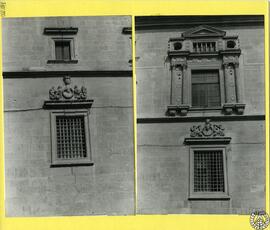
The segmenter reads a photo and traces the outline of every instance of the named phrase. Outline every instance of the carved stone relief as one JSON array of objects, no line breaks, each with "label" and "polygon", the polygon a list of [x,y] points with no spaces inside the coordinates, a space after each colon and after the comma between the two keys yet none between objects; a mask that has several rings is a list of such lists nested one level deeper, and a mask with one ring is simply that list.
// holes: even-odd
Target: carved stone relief
[{"label": "carved stone relief", "polygon": [[87,96],[87,90],[83,85],[80,89],[76,84],[73,88],[71,85],[71,80],[70,76],[64,76],[63,78],[64,86],[59,86],[56,88],[53,86],[49,91],[49,96],[50,100],[55,100],[53,101],[62,100],[72,100],[70,99],[77,100],[86,100]]}]

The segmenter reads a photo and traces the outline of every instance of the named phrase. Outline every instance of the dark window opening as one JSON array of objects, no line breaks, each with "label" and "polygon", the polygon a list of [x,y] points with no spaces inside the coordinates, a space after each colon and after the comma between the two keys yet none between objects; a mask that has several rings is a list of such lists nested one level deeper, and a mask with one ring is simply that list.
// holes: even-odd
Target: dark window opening
[{"label": "dark window opening", "polygon": [[56,123],[57,145],[57,159],[62,159],[60,160],[69,159],[82,159],[87,157],[86,134],[85,129],[85,125],[84,116],[57,116],[56,119]]},{"label": "dark window opening", "polygon": [[223,158],[223,154],[222,150],[209,150],[205,151],[194,151],[194,192],[225,192],[224,171],[223,163],[224,159]]},{"label": "dark window opening", "polygon": [[203,108],[206,107],[217,107],[221,105],[220,90],[219,75],[218,70],[195,70],[197,71],[192,71],[192,106],[197,107]]},{"label": "dark window opening", "polygon": [[71,52],[70,41],[55,41],[55,59],[58,60],[71,60]]}]

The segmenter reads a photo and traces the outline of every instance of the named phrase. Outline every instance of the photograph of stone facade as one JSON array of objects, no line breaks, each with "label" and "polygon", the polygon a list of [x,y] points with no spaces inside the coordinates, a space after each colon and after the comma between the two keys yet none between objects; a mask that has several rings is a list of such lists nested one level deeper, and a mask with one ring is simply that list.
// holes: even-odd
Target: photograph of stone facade
[{"label": "photograph of stone facade", "polygon": [[2,31],[3,37],[3,75],[4,103],[5,201],[6,216],[61,216],[84,215],[127,215],[134,214],[134,166],[132,81],[131,56],[132,47],[131,36],[123,33],[123,27],[131,27],[131,17],[125,16],[100,16],[96,17],[55,17],[33,18],[4,18]]},{"label": "photograph of stone facade", "polygon": [[264,80],[265,76],[264,49],[264,16],[141,16],[135,18],[136,38],[137,121],[138,159],[137,167],[138,181],[138,214],[249,214],[254,210],[265,209],[265,89]]}]

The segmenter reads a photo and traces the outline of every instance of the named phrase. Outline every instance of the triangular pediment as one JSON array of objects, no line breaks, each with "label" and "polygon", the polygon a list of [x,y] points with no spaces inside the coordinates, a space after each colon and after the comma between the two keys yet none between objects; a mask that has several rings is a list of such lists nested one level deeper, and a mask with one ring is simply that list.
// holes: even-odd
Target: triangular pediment
[{"label": "triangular pediment", "polygon": [[209,26],[203,25],[204,26],[199,26],[191,29],[182,33],[182,37],[187,38],[191,38],[208,37],[224,37],[226,34],[226,32]]}]

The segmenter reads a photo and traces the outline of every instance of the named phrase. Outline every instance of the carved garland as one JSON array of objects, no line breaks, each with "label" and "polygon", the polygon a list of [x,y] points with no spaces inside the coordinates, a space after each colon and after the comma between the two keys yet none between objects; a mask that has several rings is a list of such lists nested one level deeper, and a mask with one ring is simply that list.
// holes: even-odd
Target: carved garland
[{"label": "carved garland", "polygon": [[223,125],[213,124],[211,123],[210,119],[206,119],[206,121],[204,125],[195,125],[190,128],[190,137],[185,138],[184,143],[188,145],[199,145],[220,144],[229,144],[231,140],[231,137],[226,137],[224,131],[226,130],[221,126]]},{"label": "carved garland", "polygon": [[207,119],[204,126],[199,125],[197,126],[192,126],[190,129],[190,137],[196,138],[197,137],[223,137],[225,136],[224,132],[224,128],[222,128],[222,125],[219,125],[210,123],[210,119]]},{"label": "carved garland", "polygon": [[58,86],[56,90],[54,86],[49,90],[49,96],[50,100],[57,101],[63,99],[72,100],[70,99],[81,100],[86,100],[87,96],[87,90],[83,85],[80,90],[76,84],[73,89],[70,85],[71,84],[71,80],[69,76],[64,76],[63,78],[64,86]]}]

